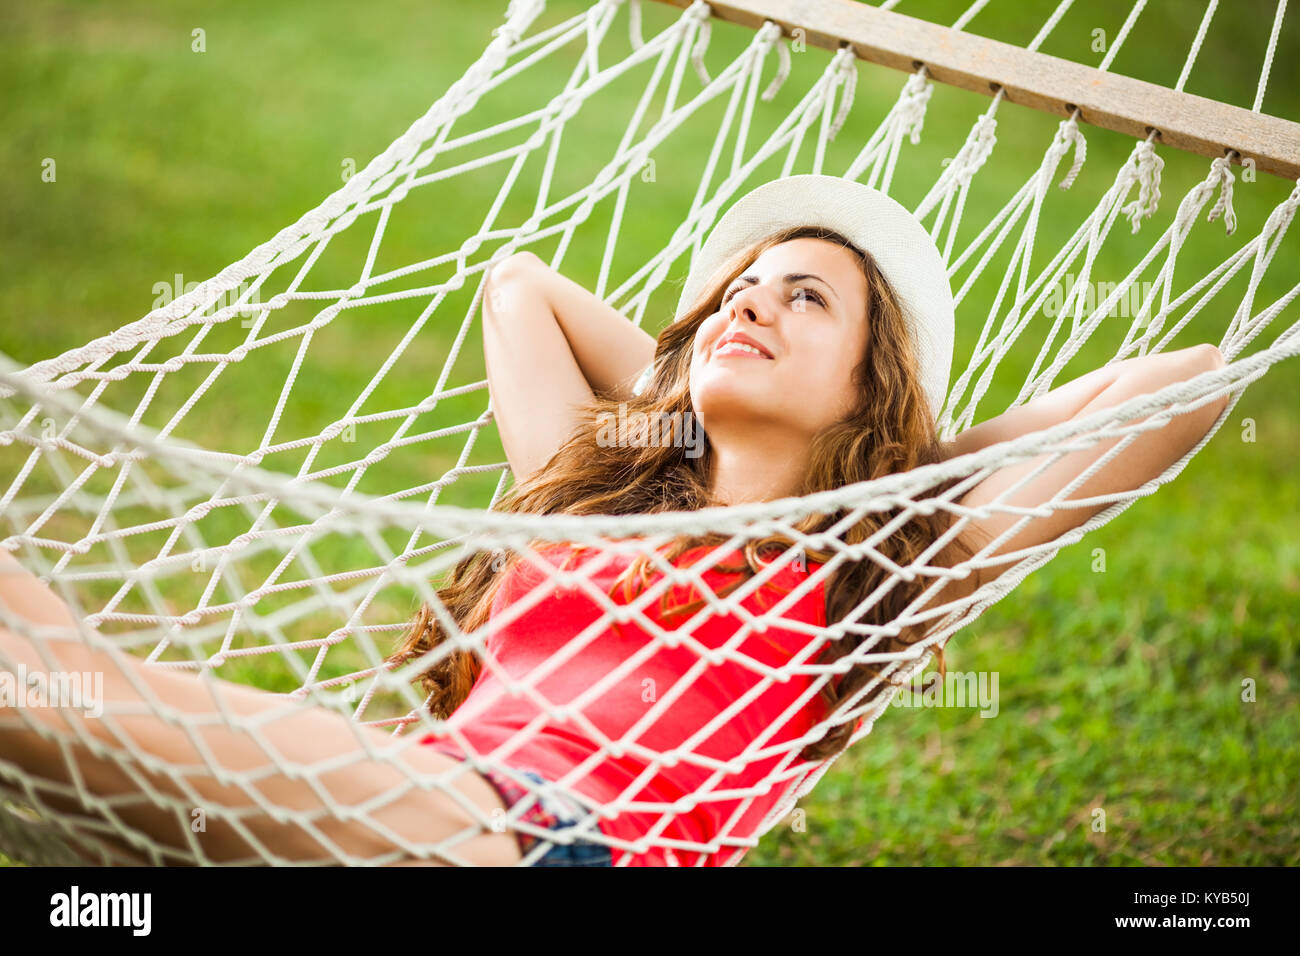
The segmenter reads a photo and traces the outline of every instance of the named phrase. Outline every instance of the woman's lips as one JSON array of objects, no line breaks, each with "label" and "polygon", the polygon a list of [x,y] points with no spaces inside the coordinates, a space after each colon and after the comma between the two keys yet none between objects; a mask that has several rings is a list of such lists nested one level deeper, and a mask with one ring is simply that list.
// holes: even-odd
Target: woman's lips
[{"label": "woman's lips", "polygon": [[759,352],[752,347],[733,342],[730,342],[714,350],[714,358],[728,358],[733,357],[758,359],[771,362],[771,358]]}]

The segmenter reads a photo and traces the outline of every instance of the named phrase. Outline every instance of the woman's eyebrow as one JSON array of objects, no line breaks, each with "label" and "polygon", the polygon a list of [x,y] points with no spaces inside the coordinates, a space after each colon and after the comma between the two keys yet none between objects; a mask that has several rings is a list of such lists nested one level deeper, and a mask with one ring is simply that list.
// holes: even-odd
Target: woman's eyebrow
[{"label": "woman's eyebrow", "polygon": [[[838,299],[838,295],[832,286],[825,280],[815,274],[801,273],[790,273],[783,276],[783,280],[786,284],[811,279],[821,283]],[[738,277],[736,281],[742,282],[750,284],[755,284],[759,281],[757,276],[751,274]]]}]

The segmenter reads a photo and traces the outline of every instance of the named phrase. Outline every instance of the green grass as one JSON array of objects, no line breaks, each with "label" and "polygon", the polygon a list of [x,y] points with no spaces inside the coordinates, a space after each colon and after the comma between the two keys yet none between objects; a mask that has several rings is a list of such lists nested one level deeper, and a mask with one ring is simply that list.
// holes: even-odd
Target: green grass
[{"label": "green grass", "polygon": [[[893,708],[801,803],[807,826],[778,825],[744,864],[1295,865],[1300,859],[1294,795],[1300,718],[1295,680],[1300,561],[1295,448],[1300,445],[1300,369],[1290,360],[1250,387],[1218,434],[1173,483],[1057,556],[948,645],[949,670],[999,672],[999,716],[983,720],[974,710]],[[8,120],[0,148],[0,350],[25,363],[54,356],[149,312],[158,282],[206,280],[339,187],[345,159],[360,168],[410,125],[477,57],[504,15],[505,3],[397,3],[376,8],[326,1],[301,9],[261,3],[137,2],[8,6],[0,15],[0,77]],[[341,316],[312,345],[313,375],[300,379],[280,433],[294,437],[338,417],[415,315],[396,304]],[[679,133],[674,149],[657,156],[657,182],[636,182],[614,272],[619,279],[657,249],[692,196],[720,114],[713,110]],[[182,435],[222,449],[256,446],[294,353],[272,348],[228,372],[220,398],[196,408]],[[1186,89],[1249,108],[1272,13],[1265,3],[1217,19]],[[1059,119],[1003,105],[995,153],[968,202],[962,238],[969,238],[1032,171]],[[988,98],[939,87],[931,100],[920,145],[906,144],[891,192],[914,205]],[[1172,86],[1197,22],[1185,9],[1152,3],[1111,69]],[[377,270],[453,248],[477,225],[414,192],[393,217]],[[1221,223],[1199,223],[1178,262],[1182,283],[1213,268],[1294,186],[1263,175],[1235,187],[1239,234],[1225,241]],[[1115,279],[1169,222],[1179,199],[1207,173],[1208,161],[1160,149],[1166,163],[1160,210],[1135,238],[1121,221],[1098,262],[1099,275]],[[896,95],[904,76],[863,64],[851,119],[827,151],[827,171],[844,169]],[[469,297],[460,293],[394,373],[375,407],[423,394]],[[1086,126],[1089,159],[1069,194],[1052,188],[1052,209],[1075,210],[1109,183],[1133,142]],[[643,72],[611,86],[601,107],[570,122],[594,157],[608,156],[640,89]],[[1116,33],[1127,7],[1109,2],[1070,12],[1042,50],[1096,64],[1092,29]],[[992,4],[971,23],[972,31],[1024,45],[1056,4]],[[361,222],[334,242],[313,273],[320,287],[350,284],[364,258],[369,232]],[[409,487],[452,464],[453,444],[385,461],[371,490]],[[1265,113],[1300,118],[1300,92],[1284,85],[1280,69],[1300,48],[1295,16],[1281,37]],[[991,267],[959,310],[958,359],[970,353],[996,289],[998,269]],[[976,420],[990,416],[1014,398],[1037,353],[1021,347],[1005,360]],[[1175,346],[1221,338],[1240,277],[1176,339]],[[576,238],[562,268],[575,279],[594,283],[602,245],[598,228]],[[1101,329],[1057,381],[1078,375],[1114,354],[1125,322]],[[1258,309],[1294,283],[1295,235],[1288,236],[1255,301]],[[774,106],[785,110],[825,65],[823,52],[794,55],[794,71]],[[463,177],[464,204],[480,214],[503,175],[500,168]],[[745,31],[716,24],[707,60],[714,72],[745,43]],[[479,108],[496,121],[538,106],[526,90],[484,99]],[[1043,218],[1035,269],[1060,247],[1070,216],[1052,213]],[[442,503],[481,503],[496,481],[485,475],[449,487]],[[905,0],[898,12],[952,23],[964,4]],[[172,410],[208,369],[172,375],[158,406]],[[656,332],[671,310],[684,261],[650,303]],[[501,221],[523,220],[537,167],[530,164]],[[590,180],[594,165],[559,168],[554,196]],[[444,423],[477,415],[480,395],[443,407]],[[645,3],[646,36],[668,23],[674,11]],[[232,348],[244,330],[214,329],[209,345]],[[565,70],[549,63],[539,71],[551,90],[563,84]],[[607,42],[626,51],[626,22],[621,15]],[[40,181],[43,158],[57,159],[57,183]],[[190,52],[192,29],[206,30],[206,53]],[[552,2],[546,24],[582,5]],[[1294,306],[1274,322],[1264,341],[1295,320]],[[474,461],[502,459],[489,437]],[[482,376],[471,354],[457,382]],[[124,398],[147,383],[138,376],[118,385]],[[288,454],[268,465],[292,472],[301,461]],[[1244,420],[1255,420],[1256,441],[1242,440]],[[590,226],[608,221],[609,203],[600,204]],[[1243,682],[1253,683],[1255,701],[1242,702]],[[688,70],[685,94],[699,88]]]}]

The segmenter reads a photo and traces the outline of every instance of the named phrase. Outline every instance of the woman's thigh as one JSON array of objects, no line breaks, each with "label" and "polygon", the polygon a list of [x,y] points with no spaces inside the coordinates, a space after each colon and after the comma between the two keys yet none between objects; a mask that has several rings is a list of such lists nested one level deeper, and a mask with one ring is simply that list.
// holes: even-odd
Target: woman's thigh
[{"label": "woman's thigh", "polygon": [[[512,865],[522,858],[514,834],[484,825],[505,805],[490,783],[463,762],[419,743],[414,734],[399,739],[328,709],[211,677],[161,668],[122,651],[71,640],[46,640],[44,656],[27,637],[0,625],[0,669],[13,670],[20,663],[31,673],[57,669],[102,675],[102,717],[84,717],[67,708],[0,706],[0,759],[20,765],[27,775],[53,784],[52,807],[93,809],[82,796],[115,797],[111,810],[124,827],[146,835],[173,863],[197,842],[211,861],[388,862],[401,856],[414,863],[441,843],[442,862],[478,865]],[[46,606],[39,623],[56,626],[65,611],[50,607],[47,591],[22,595]],[[8,598],[16,598],[10,577]]]},{"label": "woman's thigh", "polygon": [[[514,835],[483,826],[504,804],[494,788],[472,768],[407,736],[399,739],[330,710],[218,679],[162,669],[132,656],[68,644],[58,646],[58,660],[65,671],[102,673],[102,718],[87,718],[52,707],[0,708],[0,758],[17,763],[34,776],[71,789],[74,768],[83,789],[99,797],[139,794],[138,801],[114,801],[118,818],[160,842],[183,850],[195,838],[213,861],[279,859],[361,862],[405,849],[409,858],[445,840],[446,862],[508,866],[521,858]],[[30,673],[48,668],[28,640],[0,628],[0,668],[9,669],[21,661]],[[162,802],[146,796],[148,787],[165,796]]]}]

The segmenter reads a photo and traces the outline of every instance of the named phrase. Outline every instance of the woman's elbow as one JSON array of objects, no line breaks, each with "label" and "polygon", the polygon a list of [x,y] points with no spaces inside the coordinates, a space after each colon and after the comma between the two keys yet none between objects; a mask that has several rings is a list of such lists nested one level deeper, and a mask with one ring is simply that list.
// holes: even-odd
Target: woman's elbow
[{"label": "woman's elbow", "polygon": [[[1227,367],[1228,362],[1217,346],[1211,343],[1202,343],[1187,349],[1188,359],[1190,365],[1188,377],[1221,370]],[[1201,406],[1200,413],[1205,432],[1209,430],[1219,418],[1231,400],[1231,393],[1225,392]]]},{"label": "woman's elbow", "polygon": [[[1211,343],[1203,343],[1195,347],[1198,361],[1201,365],[1200,371],[1219,371],[1227,367],[1228,363],[1218,347]],[[1226,392],[1219,400],[1221,407],[1227,404],[1229,396]]]},{"label": "woman's elbow", "polygon": [[1217,346],[1211,343],[1201,343],[1189,349],[1189,352],[1195,354],[1198,360],[1209,370],[1218,370],[1226,367],[1227,361]]},{"label": "woman's elbow", "polygon": [[486,282],[488,286],[520,278],[529,274],[539,265],[546,265],[534,252],[524,250],[513,253],[489,268]]},{"label": "woman's elbow", "polygon": [[503,333],[507,325],[512,326],[520,320],[519,316],[552,316],[549,305],[539,291],[541,287],[537,280],[538,270],[546,268],[545,263],[532,252],[522,251],[508,256],[490,268],[484,280],[483,329],[485,337],[494,331]]}]

